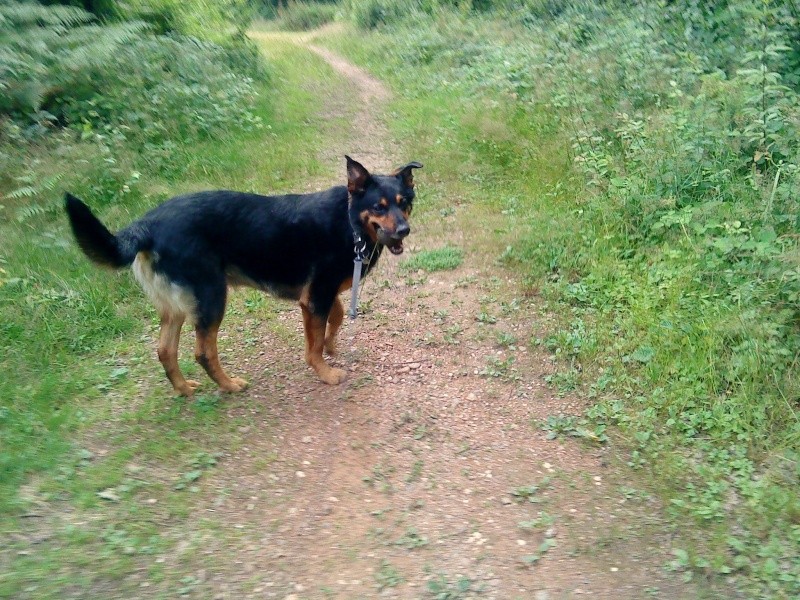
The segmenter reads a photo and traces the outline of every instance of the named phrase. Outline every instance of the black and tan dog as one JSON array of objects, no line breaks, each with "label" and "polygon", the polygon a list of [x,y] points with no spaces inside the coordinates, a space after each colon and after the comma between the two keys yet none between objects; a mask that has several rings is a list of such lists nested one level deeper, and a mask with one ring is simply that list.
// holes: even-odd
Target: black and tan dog
[{"label": "black and tan dog", "polygon": [[413,169],[423,166],[414,161],[388,175],[371,175],[362,165],[346,156],[348,183],[315,194],[268,196],[228,191],[210,191],[178,196],[162,204],[116,234],[112,234],[77,197],[66,194],[66,211],[79,246],[93,262],[117,269],[132,264],[135,276],[159,311],[161,322],[158,356],[177,394],[191,395],[199,383],[185,379],[178,366],[178,345],[182,324],[188,319],[194,322],[196,333],[196,359],[224,392],[242,391],[248,383],[225,373],[218,359],[217,336],[225,311],[228,285],[245,285],[268,291],[281,297],[300,301],[306,338],[305,360],[326,384],[339,384],[345,377],[345,371],[327,366],[322,352],[335,353],[335,337],[345,314],[338,294],[352,286],[354,245],[365,246],[364,254],[373,259],[363,264],[362,275],[372,270],[384,246],[394,254],[402,254],[404,238],[411,232],[408,222],[414,199]]}]

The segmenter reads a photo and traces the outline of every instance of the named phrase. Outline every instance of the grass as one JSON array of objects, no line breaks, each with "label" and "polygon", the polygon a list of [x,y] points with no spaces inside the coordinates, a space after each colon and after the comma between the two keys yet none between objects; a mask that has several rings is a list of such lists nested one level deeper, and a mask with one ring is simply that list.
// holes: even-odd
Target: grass
[{"label": "grass", "polygon": [[[235,450],[241,442],[238,428],[245,425],[218,396],[202,392],[191,401],[172,399],[153,351],[157,327],[154,313],[128,273],[112,273],[92,267],[75,247],[60,209],[20,219],[4,219],[0,224],[3,241],[0,295],[0,319],[3,343],[0,347],[0,422],[3,444],[0,460],[0,527],[3,539],[0,597],[61,598],[66,590],[79,595],[128,593],[135,596],[142,580],[170,595],[203,588],[180,564],[154,562],[152,557],[167,555],[177,540],[167,524],[187,518],[191,498],[203,494],[218,468],[217,449]],[[288,44],[261,41],[276,78],[262,88],[257,110],[267,130],[239,134],[181,149],[180,174],[137,169],[138,156],[121,153],[115,159],[125,179],[133,170],[139,172],[131,191],[109,203],[103,200],[103,159],[91,144],[72,143],[41,148],[30,166],[36,172],[69,172],[45,200],[58,206],[61,189],[67,188],[86,200],[112,228],[119,227],[172,194],[211,187],[280,192],[301,188],[309,181],[334,178],[316,158],[316,151],[334,134],[321,120],[310,83],[337,77],[317,58]],[[274,301],[238,293],[233,300],[226,326],[231,328],[253,311],[268,312]],[[204,521],[188,538],[187,558],[199,546],[213,524]],[[199,377],[187,339],[183,345],[183,369]],[[25,206],[25,199],[4,199],[3,212],[11,214]]]},{"label": "grass", "polygon": [[453,270],[459,267],[463,261],[463,252],[461,248],[448,246],[441,248],[421,251],[413,255],[401,265],[403,270],[412,271],[423,270],[427,272],[431,272]]}]

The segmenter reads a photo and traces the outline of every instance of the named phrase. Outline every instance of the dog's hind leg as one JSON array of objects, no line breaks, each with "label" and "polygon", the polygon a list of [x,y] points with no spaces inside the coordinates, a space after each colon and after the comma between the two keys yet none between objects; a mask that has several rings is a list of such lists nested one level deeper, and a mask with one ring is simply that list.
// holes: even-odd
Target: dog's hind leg
[{"label": "dog's hind leg", "polygon": [[197,362],[201,364],[211,379],[215,381],[223,392],[240,392],[247,388],[248,384],[246,380],[236,377],[231,377],[224,371],[219,360],[217,345],[217,339],[220,323],[216,323],[209,326],[196,328],[196,349],[195,354]]},{"label": "dog's hind leg", "polygon": [[337,352],[336,345],[336,337],[339,329],[343,321],[344,315],[344,310],[340,299],[336,297],[330,311],[328,318],[328,322],[324,345],[325,350],[330,356],[334,356]]},{"label": "dog's hind leg", "polygon": [[247,388],[248,384],[244,379],[229,376],[220,365],[217,344],[217,339],[220,326],[225,311],[227,288],[223,278],[217,285],[211,284],[195,290],[198,301],[198,311],[196,327],[196,342],[195,357],[197,361],[205,370],[211,379],[215,381],[222,391],[229,392],[238,392]]},{"label": "dog's hind leg", "polygon": [[191,396],[199,384],[195,381],[185,379],[178,365],[178,351],[181,329],[186,317],[182,314],[163,313],[161,319],[161,326],[158,350],[158,357],[177,395]]}]

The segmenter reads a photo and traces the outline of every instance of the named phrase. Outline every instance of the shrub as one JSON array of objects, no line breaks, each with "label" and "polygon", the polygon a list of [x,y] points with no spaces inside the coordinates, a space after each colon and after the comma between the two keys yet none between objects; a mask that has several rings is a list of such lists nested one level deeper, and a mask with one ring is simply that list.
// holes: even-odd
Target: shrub
[{"label": "shrub", "polygon": [[355,25],[363,29],[372,29],[406,19],[413,18],[414,13],[419,11],[419,4],[414,0],[349,0],[348,11]]},{"label": "shrub", "polygon": [[80,9],[60,6],[49,7],[11,2],[0,6],[0,35],[6,40],[0,52],[0,114],[6,114],[23,127],[22,136],[35,136],[55,127],[77,128],[84,136],[95,131],[103,131],[115,137],[139,142],[162,143],[167,140],[189,141],[232,127],[256,125],[258,121],[249,109],[253,92],[252,77],[264,75],[257,52],[243,42],[221,45],[183,37],[155,36],[147,32],[147,25],[141,21],[101,24],[90,14]]},{"label": "shrub", "polygon": [[334,4],[329,3],[297,2],[292,2],[287,8],[279,12],[279,17],[278,22],[281,29],[301,31],[314,29],[334,20],[338,12],[338,7]]}]

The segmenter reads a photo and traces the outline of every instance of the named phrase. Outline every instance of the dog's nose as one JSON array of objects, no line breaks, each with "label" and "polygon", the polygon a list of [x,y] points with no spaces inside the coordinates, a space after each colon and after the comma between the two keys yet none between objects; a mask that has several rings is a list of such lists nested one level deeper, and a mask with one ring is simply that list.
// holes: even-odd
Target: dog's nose
[{"label": "dog's nose", "polygon": [[409,235],[410,231],[410,226],[406,223],[398,225],[395,231],[395,236],[399,238],[403,238]]}]

